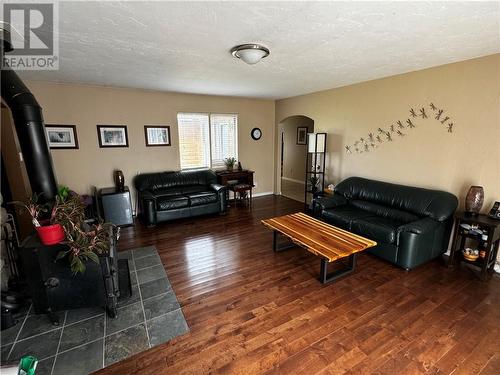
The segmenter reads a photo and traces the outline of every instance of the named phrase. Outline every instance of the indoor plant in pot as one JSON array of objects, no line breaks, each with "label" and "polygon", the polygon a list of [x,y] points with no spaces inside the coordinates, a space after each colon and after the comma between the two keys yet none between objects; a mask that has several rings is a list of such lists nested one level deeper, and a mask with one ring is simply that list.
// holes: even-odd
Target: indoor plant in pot
[{"label": "indoor plant in pot", "polygon": [[[113,225],[100,223],[92,225],[85,223],[85,206],[80,196],[66,188],[61,188],[53,203],[39,204],[39,195],[34,195],[27,203],[15,202],[16,204],[25,208],[30,214],[41,241],[45,245],[53,245],[61,242],[68,246],[68,250],[62,251],[57,255],[57,260],[68,257],[70,268],[73,273],[84,273],[86,268],[85,262],[89,260],[99,263],[98,255],[108,251],[110,246],[110,227]],[[54,231],[50,235],[46,233]]]},{"label": "indoor plant in pot", "polygon": [[310,176],[309,179],[310,191],[314,193],[317,191],[317,186],[319,182],[319,177],[312,175],[314,176]]},{"label": "indoor plant in pot", "polygon": [[232,157],[230,157],[225,159],[224,158],[224,163],[228,171],[233,171],[235,165],[237,161],[236,158]]},{"label": "indoor plant in pot", "polygon": [[64,240],[65,236],[64,230],[61,224],[57,222],[57,212],[58,208],[57,199],[53,206],[49,208],[47,204],[40,203],[40,195],[35,194],[26,202],[21,202],[17,201],[13,203],[24,208],[31,215],[33,224],[38,234],[41,241],[44,245],[54,245]]},{"label": "indoor plant in pot", "polygon": [[99,263],[98,255],[105,253],[110,249],[110,240],[109,235],[112,224],[106,223],[89,224],[85,223],[85,206],[81,198],[77,193],[69,196],[65,201],[59,201],[58,220],[63,226],[66,237],[65,244],[68,245],[68,250],[59,252],[56,259],[61,259],[67,256],[73,273],[83,273],[86,269],[85,262],[89,260]]}]

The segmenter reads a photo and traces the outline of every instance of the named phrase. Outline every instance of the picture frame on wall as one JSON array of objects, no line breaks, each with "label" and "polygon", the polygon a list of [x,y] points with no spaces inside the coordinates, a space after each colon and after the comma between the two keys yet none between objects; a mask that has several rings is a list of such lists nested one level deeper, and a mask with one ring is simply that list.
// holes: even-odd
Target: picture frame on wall
[{"label": "picture frame on wall", "polygon": [[66,125],[46,124],[45,128],[48,144],[50,149],[79,149],[77,133],[75,125]]},{"label": "picture frame on wall", "polygon": [[127,126],[121,125],[97,125],[97,129],[99,145],[100,148],[125,147],[129,147],[128,139]]},{"label": "picture frame on wall", "polygon": [[167,146],[171,146],[170,126],[144,126],[145,138],[145,142],[147,147]]},{"label": "picture frame on wall", "polygon": [[308,128],[306,127],[297,127],[297,135],[296,144],[301,145],[306,145],[307,143],[307,134]]}]

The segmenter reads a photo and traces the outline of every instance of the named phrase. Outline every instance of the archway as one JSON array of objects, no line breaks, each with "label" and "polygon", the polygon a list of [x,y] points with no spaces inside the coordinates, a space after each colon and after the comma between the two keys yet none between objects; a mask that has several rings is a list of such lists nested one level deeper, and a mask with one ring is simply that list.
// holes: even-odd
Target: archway
[{"label": "archway", "polygon": [[294,115],[282,120],[278,125],[278,144],[279,148],[278,165],[278,178],[280,185],[280,193],[284,196],[304,203],[305,175],[306,170],[307,134],[314,132],[314,120],[306,116],[300,115]]}]

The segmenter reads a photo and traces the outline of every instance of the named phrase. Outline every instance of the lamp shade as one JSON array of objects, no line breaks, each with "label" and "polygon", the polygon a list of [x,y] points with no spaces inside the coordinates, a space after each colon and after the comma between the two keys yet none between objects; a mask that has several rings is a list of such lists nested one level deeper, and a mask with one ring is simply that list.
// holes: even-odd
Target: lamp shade
[{"label": "lamp shade", "polygon": [[308,152],[311,153],[324,153],[326,149],[326,133],[308,133]]}]

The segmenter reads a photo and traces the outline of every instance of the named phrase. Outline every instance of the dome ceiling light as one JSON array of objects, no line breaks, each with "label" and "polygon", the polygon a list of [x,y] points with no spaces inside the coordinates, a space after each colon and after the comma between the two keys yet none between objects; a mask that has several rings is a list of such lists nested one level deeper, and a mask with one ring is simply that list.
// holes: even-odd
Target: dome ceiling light
[{"label": "dome ceiling light", "polygon": [[244,44],[236,46],[231,49],[231,53],[233,56],[242,60],[246,63],[252,65],[258,63],[262,59],[268,56],[270,53],[269,49],[260,44],[256,44],[252,43],[253,44]]}]

